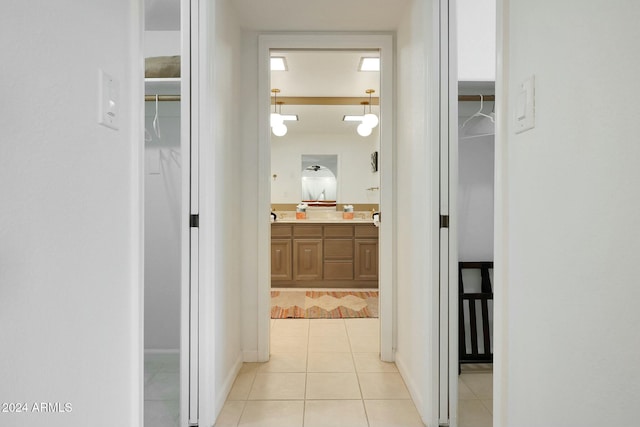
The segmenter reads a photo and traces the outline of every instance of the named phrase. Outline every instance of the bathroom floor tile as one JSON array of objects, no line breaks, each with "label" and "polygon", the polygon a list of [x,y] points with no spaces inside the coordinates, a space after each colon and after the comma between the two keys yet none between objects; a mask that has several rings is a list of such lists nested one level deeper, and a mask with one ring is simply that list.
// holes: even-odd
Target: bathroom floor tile
[{"label": "bathroom floor tile", "polygon": [[237,376],[235,381],[227,398],[227,400],[233,401],[234,400],[246,400],[248,397],[256,375],[255,373],[247,373],[243,374],[240,374]]},{"label": "bathroom floor tile", "polygon": [[481,399],[481,401],[490,414],[494,413],[493,412],[493,399]]},{"label": "bathroom floor tile", "polygon": [[271,337],[271,346],[270,351],[273,353],[301,353],[307,351],[308,343],[308,338],[304,337],[292,336],[280,336],[276,335]]},{"label": "bathroom floor tile", "polygon": [[335,373],[344,372],[355,372],[352,354],[350,353],[309,353],[308,360],[308,365],[307,372],[331,372]]},{"label": "bathroom floor tile", "polygon": [[478,399],[478,398],[471,390],[461,378],[459,376],[458,381],[458,398],[461,400]]},{"label": "bathroom floor tile", "polygon": [[306,373],[257,373],[248,398],[250,400],[303,400],[305,395],[305,385]]},{"label": "bathroom floor tile", "polygon": [[268,362],[262,364],[258,369],[258,373],[291,372],[289,373],[299,372],[306,373],[307,361],[307,352],[301,353],[272,353]]},{"label": "bathroom floor tile", "polygon": [[462,382],[480,399],[493,399],[493,373],[462,373],[459,377]]},{"label": "bathroom floor tile", "polygon": [[294,401],[268,401],[248,401],[240,418],[239,427],[303,427],[304,400]]},{"label": "bathroom floor tile", "polygon": [[331,400],[342,399],[361,399],[361,395],[357,377],[355,373],[307,373],[306,399],[315,400],[327,399]]},{"label": "bathroom floor tile", "polygon": [[370,427],[425,427],[415,406],[411,400],[366,400],[364,401]]},{"label": "bathroom floor tile", "polygon": [[379,372],[399,372],[394,362],[384,362],[380,360],[380,356],[378,352],[358,353],[354,352],[353,354],[355,365],[357,372],[368,372],[372,373]]},{"label": "bathroom floor tile", "polygon": [[376,352],[380,352],[380,344],[379,337],[375,335],[350,335],[349,339],[351,351],[355,353]]},{"label": "bathroom floor tile", "polygon": [[460,400],[458,403],[458,427],[492,427],[492,416],[480,400]]},{"label": "bathroom floor tile", "polygon": [[309,341],[309,352],[333,352],[346,353],[351,352],[349,342],[346,335],[342,337],[326,336],[310,336]]},{"label": "bathroom floor tile", "polygon": [[379,318],[354,318],[352,319],[345,319],[345,325],[347,330],[349,334],[357,333],[363,335],[379,335]]},{"label": "bathroom floor tile", "polygon": [[237,427],[239,421],[245,407],[246,401],[227,401],[223,407],[214,426],[215,427]]},{"label": "bathroom floor tile", "polygon": [[307,400],[305,406],[304,427],[368,427],[367,418],[361,400]]},{"label": "bathroom floor tile", "polygon": [[335,322],[331,323],[321,322],[320,323],[311,321],[313,322],[310,323],[309,334],[311,337],[324,336],[341,337],[347,338],[347,331],[343,321]]},{"label": "bathroom floor tile", "polygon": [[410,399],[409,393],[399,373],[359,373],[358,376],[363,396],[363,398],[368,400],[397,399]]},{"label": "bathroom floor tile", "polygon": [[309,329],[308,325],[300,324],[302,325],[290,324],[277,324],[277,326],[272,330],[271,335],[272,340],[276,338],[294,337],[300,339],[307,339],[309,334]]}]

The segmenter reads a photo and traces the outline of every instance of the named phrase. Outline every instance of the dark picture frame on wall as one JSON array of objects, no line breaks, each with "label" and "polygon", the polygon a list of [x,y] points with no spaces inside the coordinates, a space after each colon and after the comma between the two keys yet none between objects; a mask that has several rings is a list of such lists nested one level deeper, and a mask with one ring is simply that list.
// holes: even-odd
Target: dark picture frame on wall
[{"label": "dark picture frame on wall", "polygon": [[371,155],[371,171],[374,173],[378,171],[378,151],[374,151]]}]

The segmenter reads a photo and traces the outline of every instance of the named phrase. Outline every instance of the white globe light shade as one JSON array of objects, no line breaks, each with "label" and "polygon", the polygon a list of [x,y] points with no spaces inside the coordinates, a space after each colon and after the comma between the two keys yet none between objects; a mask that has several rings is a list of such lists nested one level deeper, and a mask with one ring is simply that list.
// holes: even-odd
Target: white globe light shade
[{"label": "white globe light shade", "polygon": [[288,130],[286,125],[282,124],[275,126],[272,128],[273,134],[279,137],[286,135],[286,134]]},{"label": "white globe light shade", "polygon": [[271,127],[275,127],[283,124],[283,119],[281,115],[277,113],[271,113],[270,118],[270,125]]},{"label": "white globe light shade", "polygon": [[360,136],[365,137],[369,136],[372,132],[372,128],[368,126],[364,123],[361,123],[357,128],[357,132]]},{"label": "white globe light shade", "polygon": [[369,113],[364,115],[362,123],[373,129],[374,128],[379,124],[379,120],[377,116],[375,114]]}]

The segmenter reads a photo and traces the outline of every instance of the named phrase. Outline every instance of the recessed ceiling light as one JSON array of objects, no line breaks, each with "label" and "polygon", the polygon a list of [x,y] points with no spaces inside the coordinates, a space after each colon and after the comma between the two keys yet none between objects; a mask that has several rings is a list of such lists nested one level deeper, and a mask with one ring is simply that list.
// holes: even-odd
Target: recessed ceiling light
[{"label": "recessed ceiling light", "polygon": [[364,117],[363,115],[344,115],[343,117],[343,121],[348,122],[362,122]]},{"label": "recessed ceiling light", "polygon": [[359,64],[358,71],[380,71],[380,58],[376,57],[361,57],[360,63]]},{"label": "recessed ceiling light", "polygon": [[285,57],[271,57],[270,60],[270,67],[271,71],[288,71],[288,69]]}]

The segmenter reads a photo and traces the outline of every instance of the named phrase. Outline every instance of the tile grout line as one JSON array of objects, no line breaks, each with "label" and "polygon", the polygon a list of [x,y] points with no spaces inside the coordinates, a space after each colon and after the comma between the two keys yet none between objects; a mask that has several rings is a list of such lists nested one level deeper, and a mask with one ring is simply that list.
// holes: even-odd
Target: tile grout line
[{"label": "tile grout line", "polygon": [[306,351],[305,374],[305,384],[303,398],[302,426],[303,427],[305,423],[306,407],[307,397],[306,392],[307,394],[308,371],[309,354],[310,334],[310,328],[311,322],[309,319],[307,327],[307,340]]},{"label": "tile grout line", "polygon": [[364,394],[363,394],[358,370],[356,366],[355,358],[351,341],[351,336],[347,327],[346,322],[345,323],[345,327],[347,334],[347,339],[348,337],[350,351],[356,377],[361,397],[361,401],[367,424],[367,426],[370,426],[369,416],[367,410],[364,399]]}]

